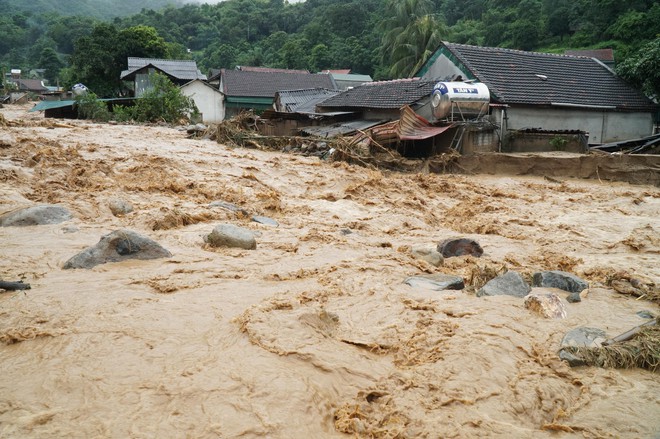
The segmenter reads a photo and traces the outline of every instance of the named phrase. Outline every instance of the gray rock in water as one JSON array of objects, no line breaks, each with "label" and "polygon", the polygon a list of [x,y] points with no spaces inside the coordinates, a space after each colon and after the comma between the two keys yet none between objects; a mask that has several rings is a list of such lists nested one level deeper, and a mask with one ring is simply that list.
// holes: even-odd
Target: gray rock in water
[{"label": "gray rock in water", "polygon": [[577,303],[581,302],[581,298],[580,293],[572,293],[568,295],[566,300],[570,303]]},{"label": "gray rock in water", "polygon": [[280,226],[278,222],[270,218],[263,216],[254,215],[253,217],[252,215],[252,221],[262,224],[271,226],[276,227]]},{"label": "gray rock in water", "polygon": [[574,348],[578,348],[582,347],[589,348],[599,347],[607,338],[606,332],[598,328],[584,327],[579,327],[568,332],[563,338],[561,342],[559,354],[560,359],[568,362],[570,366],[574,367],[586,365],[585,364],[584,360],[574,353],[564,349],[568,347]]},{"label": "gray rock in water", "polygon": [[475,240],[464,238],[458,238],[456,239],[447,239],[438,244],[437,251],[445,258],[467,255],[478,257],[483,256],[483,249]]},{"label": "gray rock in water", "polygon": [[637,312],[636,315],[644,319],[654,319],[655,317],[655,315],[651,312],[646,310],[642,310]]},{"label": "gray rock in water", "polygon": [[534,291],[525,297],[524,307],[546,318],[553,319],[561,319],[566,318],[567,314],[565,304],[558,295],[553,292]]},{"label": "gray rock in water", "polygon": [[246,216],[250,213],[246,210],[232,203],[227,202],[223,201],[214,201],[216,202],[212,202],[208,205],[211,207],[218,207],[234,212],[240,213]]},{"label": "gray rock in water", "polygon": [[447,290],[460,290],[465,287],[463,277],[440,274],[432,274],[434,275],[414,276],[410,277],[405,280],[404,283],[414,288],[422,288],[436,291]]},{"label": "gray rock in water", "polygon": [[171,257],[171,253],[156,242],[135,232],[128,230],[117,230],[107,235],[103,236],[99,242],[94,246],[87,249],[68,260],[63,267],[64,269],[87,268],[91,268],[97,265],[112,262],[116,262],[128,259],[137,259],[144,260]]},{"label": "gray rock in water", "polygon": [[39,205],[26,208],[3,215],[0,219],[0,226],[4,227],[15,226],[29,226],[36,225],[59,224],[72,218],[70,211],[64,207],[56,205],[49,205]]},{"label": "gray rock in water", "polygon": [[537,287],[556,288],[573,293],[579,293],[588,287],[588,283],[580,278],[570,273],[561,271],[544,271],[542,272],[538,272],[533,275],[533,286]]},{"label": "gray rock in water", "polygon": [[434,248],[422,247],[413,247],[412,250],[412,254],[415,258],[424,260],[429,263],[437,267],[443,264],[444,260],[443,256]]},{"label": "gray rock in water", "polygon": [[132,204],[124,200],[116,199],[112,199],[108,204],[111,211],[114,216],[122,216],[128,214],[134,210]]},{"label": "gray rock in water", "polygon": [[206,242],[213,247],[234,247],[246,249],[256,249],[256,241],[253,231],[230,224],[222,224],[215,227],[213,231],[206,237]]},{"label": "gray rock in water", "polygon": [[482,287],[477,293],[477,297],[487,296],[506,295],[522,298],[529,294],[531,288],[525,281],[519,273],[514,271],[508,271],[508,272],[491,280]]}]

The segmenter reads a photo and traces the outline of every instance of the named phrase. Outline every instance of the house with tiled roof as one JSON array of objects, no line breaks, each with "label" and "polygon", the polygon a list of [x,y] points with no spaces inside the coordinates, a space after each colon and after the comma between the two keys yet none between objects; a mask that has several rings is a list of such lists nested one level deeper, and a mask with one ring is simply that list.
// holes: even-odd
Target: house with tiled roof
[{"label": "house with tiled roof", "polygon": [[603,49],[591,49],[569,50],[564,51],[565,55],[577,56],[581,56],[585,57],[594,58],[611,68],[614,68],[615,64],[614,53],[613,49],[609,48]]},{"label": "house with tiled roof", "polygon": [[588,133],[590,144],[598,144],[642,137],[651,135],[658,106],[641,92],[617,76],[612,70],[594,58],[522,51],[502,48],[482,47],[444,42],[414,76],[431,81],[459,80],[484,83],[490,91],[491,120],[500,127],[502,136],[516,132],[532,129],[540,132],[579,131]]},{"label": "house with tiled roof", "polygon": [[180,86],[194,80],[205,80],[208,78],[198,69],[195,60],[172,60],[148,58],[128,57],[127,70],[122,71],[120,77],[121,80],[134,82],[134,93],[137,98],[151,87],[149,79],[149,75],[157,72],[165,75],[174,83]]},{"label": "house with tiled roof", "polygon": [[225,118],[233,116],[244,110],[254,110],[258,112],[273,108],[274,99],[277,91],[290,90],[313,89],[319,88],[334,90],[336,86],[330,75],[293,72],[240,70],[232,69],[222,69],[219,75],[219,90],[224,95],[225,111]]},{"label": "house with tiled roof", "polygon": [[29,92],[39,94],[50,91],[44,84],[42,80],[38,79],[16,79],[14,81],[19,91]]},{"label": "house with tiled roof", "polygon": [[429,101],[434,86],[437,81],[431,81],[415,78],[398,80],[370,82],[347,90],[318,104],[317,109],[321,112],[344,111],[359,112],[364,119],[394,120],[399,118],[401,108],[408,105],[424,117],[431,116],[423,111],[429,108]]}]

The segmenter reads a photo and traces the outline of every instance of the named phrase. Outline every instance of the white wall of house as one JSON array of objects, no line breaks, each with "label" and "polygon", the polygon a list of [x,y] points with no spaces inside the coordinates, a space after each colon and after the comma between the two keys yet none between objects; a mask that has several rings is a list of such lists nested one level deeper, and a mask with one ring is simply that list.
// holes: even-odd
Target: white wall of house
[{"label": "white wall of house", "polygon": [[203,123],[218,123],[225,119],[224,95],[218,91],[199,80],[195,80],[181,87],[182,94],[192,98],[201,114]]},{"label": "white wall of house", "polygon": [[589,144],[607,143],[638,138],[651,135],[653,130],[653,117],[652,113],[618,112],[610,110],[591,110],[576,108],[537,108],[512,106],[506,109],[506,130],[518,130],[528,128],[537,128],[545,130],[581,130],[589,133]]}]

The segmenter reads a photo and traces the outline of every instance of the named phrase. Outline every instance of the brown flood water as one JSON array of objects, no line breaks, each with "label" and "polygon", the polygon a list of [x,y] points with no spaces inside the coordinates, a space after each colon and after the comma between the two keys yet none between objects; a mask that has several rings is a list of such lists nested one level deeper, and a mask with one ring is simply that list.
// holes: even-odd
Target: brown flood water
[{"label": "brown flood water", "polygon": [[[0,279],[24,279],[33,286],[29,291],[0,293],[0,438],[338,438],[342,437],[513,438],[574,437],[653,438],[660,434],[660,378],[649,371],[568,367],[557,358],[558,343],[568,330],[581,326],[599,327],[612,336],[644,322],[636,311],[660,312],[656,304],[615,293],[601,282],[614,271],[623,270],[660,282],[660,192],[657,187],[585,180],[548,181],[538,177],[417,175],[383,172],[276,152],[231,148],[206,140],[192,140],[176,129],[47,120],[9,105],[1,110],[7,119],[25,121],[18,127],[0,127],[0,214],[37,203],[61,203],[71,210],[75,219],[56,225],[0,228]],[[509,297],[478,298],[467,291],[431,292],[404,285],[406,276],[438,272],[468,276],[480,269],[506,267],[529,274],[538,269],[565,269],[588,279],[592,286],[581,303],[569,304],[566,320],[546,320],[525,309],[520,299]],[[128,228],[155,239],[174,254],[170,259],[110,263],[87,270],[61,270],[66,260],[118,228]],[[411,257],[410,246],[432,245],[453,235],[478,239],[485,251],[483,258],[450,258],[438,269]],[[225,221],[259,232],[257,250],[206,249],[203,236]],[[259,224],[208,204],[222,199],[279,221],[279,228]],[[128,200],[136,209],[122,218],[113,216],[107,205],[112,199]]]}]

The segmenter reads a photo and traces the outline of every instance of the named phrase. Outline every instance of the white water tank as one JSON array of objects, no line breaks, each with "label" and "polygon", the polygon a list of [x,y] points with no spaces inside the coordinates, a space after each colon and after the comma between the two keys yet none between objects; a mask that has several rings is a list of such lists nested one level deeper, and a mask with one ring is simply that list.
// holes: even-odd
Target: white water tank
[{"label": "white water tank", "polygon": [[432,93],[431,102],[433,110],[433,116],[438,119],[442,119],[451,116],[455,119],[458,118],[473,118],[477,116],[488,114],[488,107],[490,100],[490,94],[488,88],[485,84],[481,83],[449,82],[440,82],[435,85]]}]

